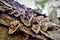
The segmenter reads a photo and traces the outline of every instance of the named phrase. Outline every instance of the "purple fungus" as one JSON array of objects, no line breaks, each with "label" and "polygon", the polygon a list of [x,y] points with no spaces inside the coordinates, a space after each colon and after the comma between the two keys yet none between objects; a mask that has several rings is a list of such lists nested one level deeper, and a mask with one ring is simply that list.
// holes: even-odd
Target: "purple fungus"
[{"label": "purple fungus", "polygon": [[14,0],[5,0],[11,5],[13,5]]},{"label": "purple fungus", "polygon": [[25,13],[26,18],[29,18],[29,14],[26,10]]}]

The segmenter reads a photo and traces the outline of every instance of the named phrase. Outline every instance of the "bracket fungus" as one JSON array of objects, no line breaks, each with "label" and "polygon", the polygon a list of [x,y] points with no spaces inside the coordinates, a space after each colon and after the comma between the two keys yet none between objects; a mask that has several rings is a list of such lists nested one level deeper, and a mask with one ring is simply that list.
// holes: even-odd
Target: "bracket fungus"
[{"label": "bracket fungus", "polygon": [[[9,30],[8,30],[8,34],[12,34],[15,33],[16,31],[19,31],[17,29],[21,30],[19,32],[21,32],[22,31],[25,34],[29,36],[31,35],[33,39],[33,37],[36,37],[37,39],[43,39],[43,40],[47,40],[49,37],[50,39],[54,39],[55,40],[55,39],[59,39],[60,40],[60,38],[59,38],[60,36],[57,35],[58,34],[60,35],[59,33],[60,31],[57,31],[57,30],[60,30],[60,28],[58,28],[58,25],[54,23],[53,23],[49,20],[50,19],[44,16],[43,14],[40,14],[38,15],[38,13],[32,10],[31,8],[30,10],[32,10],[32,12],[29,13],[29,9],[23,9],[23,8],[21,8],[22,6],[21,4],[19,4],[20,6],[18,6],[19,7],[19,9],[17,7],[15,7],[10,4],[9,3],[8,1],[5,0],[5,1],[4,0],[0,0],[0,2],[2,2],[0,5],[4,3],[4,5],[8,8],[4,9],[4,11],[2,9],[3,13],[1,13],[2,15],[0,15],[0,20],[3,20],[3,21],[0,21],[0,24],[6,25],[5,24],[10,24],[5,26],[8,26],[8,28]],[[3,16],[4,14],[7,14],[5,16]],[[25,11],[27,11],[28,12],[28,14]],[[15,2],[15,4],[18,4]],[[4,19],[6,19],[5,21]],[[8,20],[8,22],[6,20]],[[55,36],[56,34],[57,36]],[[10,9],[10,8],[12,8]],[[13,9],[13,8],[15,8]],[[17,9],[15,10],[15,9]],[[29,38],[27,37],[29,39]],[[3,7],[3,6],[2,6]],[[20,7],[21,6],[21,7]],[[27,14],[27,15],[26,14]],[[8,16],[7,16],[8,15]],[[9,19],[9,20],[8,19]],[[53,30],[52,30],[53,29]],[[57,31],[57,32],[56,31]],[[55,34],[54,33],[55,33]],[[44,38],[44,39],[43,39]]]}]

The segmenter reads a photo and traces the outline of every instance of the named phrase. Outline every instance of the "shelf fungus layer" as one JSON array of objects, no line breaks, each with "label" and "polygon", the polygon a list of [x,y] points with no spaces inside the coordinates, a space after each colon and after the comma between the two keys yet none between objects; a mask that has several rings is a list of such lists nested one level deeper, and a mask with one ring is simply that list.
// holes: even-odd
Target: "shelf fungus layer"
[{"label": "shelf fungus layer", "polygon": [[[50,40],[48,39],[53,40],[60,40],[60,29],[57,24],[51,22],[48,17],[47,18],[44,14],[40,14],[30,8],[28,8],[24,5],[22,5],[14,1],[11,1],[15,3],[12,3],[8,0],[0,0],[0,9],[1,7],[0,12],[0,24],[4,25],[8,27],[8,34],[13,34],[19,32],[21,32],[19,33],[23,32],[23,34],[27,37],[25,38],[26,40],[30,38],[28,37],[32,36],[32,38],[34,38],[42,40]],[[18,4],[19,4],[19,5],[18,6]],[[18,31],[18,30],[19,30],[20,31]],[[27,35],[28,36],[26,36],[26,35]]]}]

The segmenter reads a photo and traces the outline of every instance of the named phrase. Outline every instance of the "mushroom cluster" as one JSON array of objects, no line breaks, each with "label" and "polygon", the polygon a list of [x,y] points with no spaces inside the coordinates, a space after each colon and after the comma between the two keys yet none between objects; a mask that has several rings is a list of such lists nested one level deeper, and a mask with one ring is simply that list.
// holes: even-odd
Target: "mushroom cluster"
[{"label": "mushroom cluster", "polygon": [[[20,7],[17,8],[17,7],[14,7],[14,5],[13,6],[9,4],[9,6],[8,5],[9,2],[6,3],[6,2],[1,0],[2,3],[4,3],[5,6],[7,5],[7,8],[5,8],[3,12],[4,14],[7,14],[9,17],[12,17],[11,21],[14,18],[14,19],[17,19],[17,20],[12,21],[9,23],[9,31],[8,32],[9,34],[12,34],[16,32],[18,28],[20,30],[27,34],[26,35],[28,35],[28,36],[31,35],[32,37],[35,37],[43,40],[47,40],[47,38],[50,38],[50,39],[55,39],[55,36],[53,35],[54,32],[56,34],[55,31],[58,31],[59,30],[58,25],[55,24],[55,23],[53,23],[49,19],[48,17],[45,16],[44,14],[40,14],[31,9],[24,6],[23,5],[24,9]],[[15,4],[16,4],[16,1]],[[27,38],[29,38],[27,37]],[[48,37],[46,38],[46,37]],[[8,19],[8,18],[7,18]],[[4,24],[3,24],[4,25]],[[52,36],[53,35],[53,36]]]}]

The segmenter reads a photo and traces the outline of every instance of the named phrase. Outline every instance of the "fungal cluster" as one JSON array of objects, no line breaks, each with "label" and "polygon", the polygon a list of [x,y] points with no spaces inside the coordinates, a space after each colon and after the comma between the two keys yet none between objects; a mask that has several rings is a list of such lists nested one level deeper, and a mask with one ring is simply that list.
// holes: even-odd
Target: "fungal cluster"
[{"label": "fungal cluster", "polygon": [[[14,18],[14,21],[11,21],[8,26],[9,26],[8,29],[9,29],[8,34],[12,34],[15,33],[18,29],[24,32],[25,34],[28,35],[28,36],[31,35],[32,37],[35,37],[42,40],[48,40],[49,37],[51,40],[56,38],[54,38],[55,36],[52,34],[55,31],[59,30],[58,25],[56,25],[55,23],[53,23],[49,20],[49,18],[47,18],[44,14],[40,14],[31,9],[31,8],[28,8],[23,5],[21,5],[21,4],[17,5],[17,2],[13,1],[11,5],[11,2],[9,0],[2,1],[2,0],[0,1],[1,4],[0,5],[2,5],[1,7],[3,7],[4,8],[4,11],[0,10],[1,11],[1,14],[6,14],[6,15],[9,15],[7,16],[8,18],[7,19],[9,19],[9,17],[12,17],[12,19],[9,20],[12,20]],[[3,7],[3,5],[6,7]],[[10,16],[8,17],[8,16]],[[5,20],[4,20],[5,21]],[[4,25],[4,24],[3,25]],[[7,26],[7,25],[6,25]],[[19,31],[20,32],[20,31]],[[53,36],[52,35],[53,35]],[[28,38],[27,39],[28,39]]]}]

